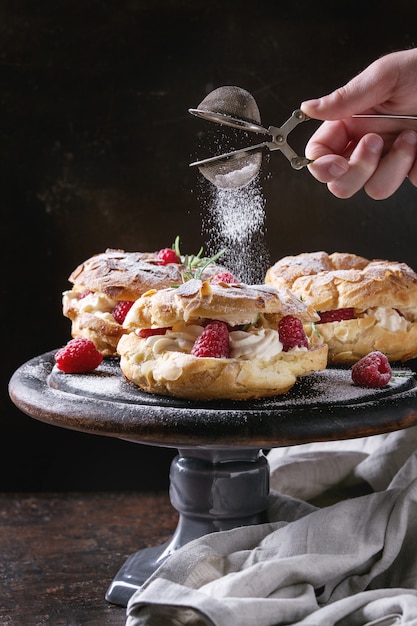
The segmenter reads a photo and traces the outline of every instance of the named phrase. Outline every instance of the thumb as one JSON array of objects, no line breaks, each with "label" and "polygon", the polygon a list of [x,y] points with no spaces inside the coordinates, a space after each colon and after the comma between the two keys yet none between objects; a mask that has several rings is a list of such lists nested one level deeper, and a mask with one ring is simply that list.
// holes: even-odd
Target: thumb
[{"label": "thumb", "polygon": [[386,56],[374,62],[345,85],[320,98],[303,102],[300,107],[305,114],[312,118],[320,120],[339,120],[349,117],[354,114],[363,113],[387,101],[394,91],[399,71],[401,58],[397,52]]},{"label": "thumb", "polygon": [[316,99],[309,100],[302,102],[300,108],[308,117],[319,120],[337,120],[345,118],[352,114],[350,113],[351,107],[346,99],[343,95],[343,88],[341,88],[329,94]]},{"label": "thumb", "polygon": [[301,104],[301,110],[311,118],[321,120],[340,120],[349,117],[354,114],[364,112],[375,104],[375,99],[367,90],[363,91],[363,86],[358,80],[354,79],[346,85],[337,89],[331,93],[320,98],[306,101]]}]

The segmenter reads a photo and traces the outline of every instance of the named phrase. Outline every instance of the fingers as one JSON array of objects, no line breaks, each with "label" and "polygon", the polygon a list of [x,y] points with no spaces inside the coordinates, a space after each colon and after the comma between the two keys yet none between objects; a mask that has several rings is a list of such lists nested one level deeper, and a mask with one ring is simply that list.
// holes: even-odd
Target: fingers
[{"label": "fingers", "polygon": [[326,154],[318,157],[308,168],[316,179],[327,184],[329,190],[337,197],[342,199],[349,198],[362,188],[372,198],[376,200],[387,198],[394,193],[408,176],[412,184],[417,185],[417,132],[406,130],[401,133],[395,141],[388,152],[382,157],[384,146],[383,140],[379,135],[370,133],[362,138],[353,150],[349,161],[336,154]]},{"label": "fingers", "polygon": [[[329,189],[337,198],[349,198],[362,188],[369,180],[374,173],[378,166],[384,145],[382,138],[375,134],[369,134],[362,138],[355,147],[350,157],[349,162],[337,155],[329,158],[329,155],[320,158],[309,166],[310,171],[317,179],[327,183]],[[346,163],[348,166],[346,170]]]},{"label": "fingers", "polygon": [[352,133],[346,125],[344,121],[327,121],[322,123],[318,129],[314,133],[306,145],[305,152],[307,158],[314,160],[325,155],[345,155],[345,150],[351,139]]},{"label": "fingers", "polygon": [[396,140],[390,150],[381,161],[375,172],[364,186],[366,193],[375,200],[387,198],[397,190],[411,171],[416,160],[417,144],[417,133],[413,131],[403,131]]},{"label": "fingers", "polygon": [[323,183],[331,183],[348,172],[349,168],[349,161],[338,155],[327,155],[320,157],[307,167],[314,177],[319,181]]}]

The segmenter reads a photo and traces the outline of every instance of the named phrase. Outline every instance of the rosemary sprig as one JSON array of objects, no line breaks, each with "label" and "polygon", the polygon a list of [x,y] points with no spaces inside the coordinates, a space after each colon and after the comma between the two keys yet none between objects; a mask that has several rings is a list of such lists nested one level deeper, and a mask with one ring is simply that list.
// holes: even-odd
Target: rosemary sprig
[{"label": "rosemary sprig", "polygon": [[405,370],[399,371],[395,371],[395,369],[393,369],[392,372],[392,376],[395,377],[406,377],[415,376],[417,375],[416,372],[412,371],[413,370],[407,371],[403,371]]},{"label": "rosemary sprig", "polygon": [[180,248],[180,237],[177,236],[173,244],[172,248],[180,259],[187,269],[182,271],[182,281],[185,282],[192,279],[200,279],[203,273],[208,266],[216,262],[226,251],[226,249],[221,250],[210,258],[204,257],[202,256],[203,252],[203,248],[202,246],[196,255],[182,255]]},{"label": "rosemary sprig", "polygon": [[312,327],[312,331],[319,339],[321,336],[318,330],[315,322],[313,322],[311,323]]}]

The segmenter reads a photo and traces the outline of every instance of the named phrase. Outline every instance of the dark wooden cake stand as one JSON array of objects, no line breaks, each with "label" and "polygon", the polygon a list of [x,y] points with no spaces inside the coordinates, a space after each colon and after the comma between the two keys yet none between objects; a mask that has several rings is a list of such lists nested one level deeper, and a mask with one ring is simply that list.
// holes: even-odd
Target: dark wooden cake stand
[{"label": "dark wooden cake stand", "polygon": [[120,569],[107,591],[106,598],[111,603],[125,606],[132,595],[172,552],[192,540],[208,533],[263,522],[269,491],[269,466],[262,450],[311,442],[355,438],[407,428],[417,423],[417,384],[412,371],[407,368],[395,369],[391,383],[385,389],[364,389],[352,383],[349,369],[331,368],[301,379],[288,394],[252,401],[225,401],[195,402],[143,393],[123,379],[117,360],[105,360],[96,371],[88,374],[64,374],[54,367],[54,350],[32,359],[18,369],[11,378],[9,388],[11,399],[19,409],[34,418],[54,425],[89,433],[153,445],[177,448],[179,454],[172,462],[170,476],[170,500],[179,514],[178,526],[170,541],[162,545],[142,550],[131,555]]}]

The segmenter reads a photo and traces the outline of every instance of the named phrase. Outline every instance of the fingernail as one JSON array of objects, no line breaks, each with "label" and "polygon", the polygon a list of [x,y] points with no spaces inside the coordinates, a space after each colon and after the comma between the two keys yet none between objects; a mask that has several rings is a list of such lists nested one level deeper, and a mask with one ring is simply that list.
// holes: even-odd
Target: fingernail
[{"label": "fingernail", "polygon": [[316,110],[320,108],[321,103],[321,99],[312,99],[310,100],[304,101],[301,106],[302,109],[304,105],[310,109],[314,109]]},{"label": "fingernail", "polygon": [[331,164],[328,171],[329,171],[330,175],[336,178],[340,177],[348,171],[348,167],[347,163],[345,168],[345,166],[335,162]]},{"label": "fingernail", "polygon": [[409,131],[405,131],[402,135],[402,137],[408,144],[413,145],[413,146],[417,144],[417,135],[414,131],[410,130]]},{"label": "fingernail", "polygon": [[382,150],[383,146],[383,142],[382,138],[378,135],[369,135],[366,139],[366,146],[369,151],[374,153],[378,153]]}]

